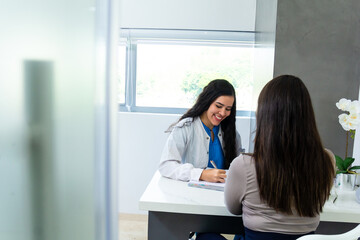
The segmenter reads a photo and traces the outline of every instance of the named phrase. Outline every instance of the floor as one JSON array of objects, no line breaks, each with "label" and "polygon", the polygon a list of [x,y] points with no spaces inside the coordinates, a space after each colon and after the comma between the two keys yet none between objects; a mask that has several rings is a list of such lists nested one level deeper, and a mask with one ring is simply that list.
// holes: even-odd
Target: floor
[{"label": "floor", "polygon": [[119,240],[147,240],[147,215],[133,214],[128,214],[120,213],[119,216]]},{"label": "floor", "polygon": [[[128,214],[120,213],[119,216],[119,240],[147,240],[147,215],[133,214]],[[223,235],[226,239],[231,240],[233,239],[233,235],[225,235],[226,234]]]}]

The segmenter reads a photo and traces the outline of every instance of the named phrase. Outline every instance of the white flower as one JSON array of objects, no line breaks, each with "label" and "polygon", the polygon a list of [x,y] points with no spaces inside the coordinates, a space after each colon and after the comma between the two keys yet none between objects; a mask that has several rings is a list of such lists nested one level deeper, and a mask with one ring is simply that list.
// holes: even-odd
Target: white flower
[{"label": "white flower", "polygon": [[347,111],[351,112],[350,113],[350,115],[353,114],[360,114],[360,102],[357,100],[355,100],[351,102],[349,106]]},{"label": "white flower", "polygon": [[350,107],[351,103],[351,100],[350,100],[343,98],[339,100],[340,101],[336,103],[337,108],[344,111],[348,111]]},{"label": "white flower", "polygon": [[343,113],[344,114],[340,114],[338,118],[339,118],[339,122],[345,131],[354,130],[356,130],[357,125],[359,125],[360,121],[360,115],[356,113],[347,114]]},{"label": "white flower", "polygon": [[349,123],[349,115],[348,115],[344,113],[345,114],[340,114],[338,118],[339,118],[339,122],[345,131],[349,131],[350,130]]}]

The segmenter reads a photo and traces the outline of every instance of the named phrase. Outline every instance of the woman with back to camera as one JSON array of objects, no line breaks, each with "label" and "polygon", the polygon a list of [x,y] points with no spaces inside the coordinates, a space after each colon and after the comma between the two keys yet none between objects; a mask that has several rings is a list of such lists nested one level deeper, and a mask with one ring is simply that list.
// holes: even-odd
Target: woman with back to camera
[{"label": "woman with back to camera", "polygon": [[242,214],[245,230],[245,240],[280,240],[284,239],[291,240],[315,231],[319,223],[319,215],[325,202],[329,196],[335,174],[335,158],[332,152],[324,149],[316,125],[314,113],[309,93],[302,81],[297,77],[289,75],[284,75],[275,78],[265,85],[259,96],[256,117],[256,134],[254,144],[254,153],[250,155],[239,155],[232,163],[230,167],[224,193],[226,206],[230,212],[237,215]]},{"label": "woman with back to camera", "polygon": [[[164,148],[159,166],[159,170],[162,176],[182,181],[197,180],[202,180],[212,182],[224,182],[226,177],[226,172],[222,169],[227,169],[234,158],[240,154],[241,148],[241,141],[240,136],[237,132],[235,127],[236,103],[235,91],[232,85],[228,81],[221,79],[217,79],[212,81],[206,86],[198,97],[195,105],[191,108],[180,118],[178,122],[169,127],[170,133]],[[213,160],[218,169],[213,168],[209,160]]]}]

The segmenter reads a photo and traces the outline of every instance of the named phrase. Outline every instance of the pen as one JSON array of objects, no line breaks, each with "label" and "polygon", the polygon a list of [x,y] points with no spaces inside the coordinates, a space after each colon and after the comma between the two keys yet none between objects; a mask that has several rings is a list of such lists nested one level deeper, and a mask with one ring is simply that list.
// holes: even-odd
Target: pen
[{"label": "pen", "polygon": [[333,201],[334,204],[337,199],[338,197],[338,195],[336,191],[335,189],[335,197]]},{"label": "pen", "polygon": [[217,169],[217,167],[214,161],[212,160],[210,160],[210,162],[215,169]]}]

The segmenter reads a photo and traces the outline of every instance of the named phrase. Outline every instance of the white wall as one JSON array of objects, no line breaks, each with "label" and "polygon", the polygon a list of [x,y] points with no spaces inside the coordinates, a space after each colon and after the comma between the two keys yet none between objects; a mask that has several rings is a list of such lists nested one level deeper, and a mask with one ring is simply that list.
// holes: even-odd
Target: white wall
[{"label": "white wall", "polygon": [[124,28],[157,28],[182,29],[224,30],[255,31],[256,0],[183,0],[179,1],[171,0],[120,0],[120,26]]},{"label": "white wall", "polygon": [[[354,142],[353,149],[353,155],[352,155],[355,159],[353,166],[358,165],[360,165],[360,127],[358,126],[356,130]],[[359,90],[359,95],[358,100],[360,100],[360,87]],[[350,140],[351,142],[351,139]]]},{"label": "white wall", "polygon": [[[356,158],[355,159],[354,164],[353,162],[352,166],[359,165],[360,165],[360,127],[358,127],[356,131],[354,142],[353,153],[352,157]],[[351,142],[351,139],[350,140]]]},{"label": "white wall", "polygon": [[[119,113],[119,176],[119,190],[120,194],[119,201],[119,212],[126,213],[131,213],[144,214],[147,212],[143,212],[138,209],[138,202],[141,196],[156,170],[160,159],[162,150],[168,135],[164,132],[169,125],[177,121],[180,115],[162,114],[132,113],[122,113]],[[237,128],[242,138],[243,146],[247,151],[249,145],[250,121],[248,118],[237,118],[236,123]]]}]

